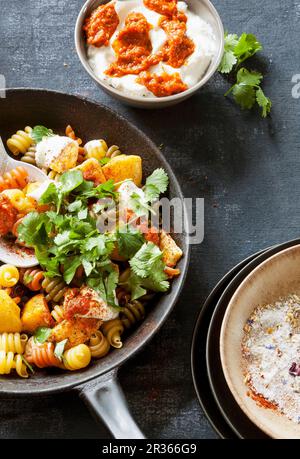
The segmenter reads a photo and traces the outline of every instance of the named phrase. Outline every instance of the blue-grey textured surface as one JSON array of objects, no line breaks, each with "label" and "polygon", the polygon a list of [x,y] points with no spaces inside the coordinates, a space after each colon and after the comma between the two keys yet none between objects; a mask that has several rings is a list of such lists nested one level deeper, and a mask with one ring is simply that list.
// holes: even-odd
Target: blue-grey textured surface
[{"label": "blue-grey textured surface", "polygon": [[[165,155],[177,174],[186,196],[205,198],[205,241],[201,246],[193,247],[190,273],[180,300],[167,323],[147,348],[121,370],[121,382],[135,417],[150,438],[212,438],[216,436],[202,414],[195,397],[190,374],[190,344],[193,325],[202,302],[220,276],[234,264],[258,249],[299,236],[300,216],[298,211],[300,159],[299,150],[299,125],[300,101],[291,97],[292,75],[300,72],[299,24],[300,18],[300,0],[231,1],[215,0],[214,3],[221,15],[226,29],[239,33],[243,31],[256,33],[264,45],[262,56],[257,65],[266,69],[265,90],[273,101],[272,119],[261,120],[257,113],[243,113],[229,100],[223,97],[227,84],[219,75],[191,99],[175,107],[159,111],[144,111],[125,107],[102,92],[81,67],[74,49],[73,31],[76,18],[83,0],[0,0],[0,74],[5,75],[7,87],[44,87],[84,95],[108,105],[124,115],[147,133],[158,145],[163,144]],[[61,395],[34,399],[21,399],[5,398],[0,405],[0,437],[5,438],[19,437],[70,438],[79,437],[108,438],[108,432],[94,422],[77,396],[70,393]]]}]

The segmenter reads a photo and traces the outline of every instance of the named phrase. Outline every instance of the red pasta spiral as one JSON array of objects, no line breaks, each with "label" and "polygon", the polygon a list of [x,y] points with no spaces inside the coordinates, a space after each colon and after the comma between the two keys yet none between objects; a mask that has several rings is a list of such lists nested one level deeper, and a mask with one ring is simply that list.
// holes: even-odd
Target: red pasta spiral
[{"label": "red pasta spiral", "polygon": [[62,365],[60,361],[54,354],[54,343],[47,342],[39,345],[32,343],[30,350],[26,352],[25,356],[28,362],[33,364],[40,368],[51,367],[61,367]]},{"label": "red pasta spiral", "polygon": [[21,167],[23,166],[19,166],[4,174],[2,175],[4,176],[0,176],[0,192],[6,189],[23,189],[26,185],[28,182],[28,173],[25,168]]},{"label": "red pasta spiral", "polygon": [[81,146],[82,144],[82,139],[76,136],[75,132],[71,125],[68,125],[66,128],[65,132],[66,136],[67,136],[78,143],[79,147],[77,163],[80,164],[85,160],[85,151],[83,147]]},{"label": "red pasta spiral", "polygon": [[34,269],[30,268],[28,269],[21,269],[20,272],[20,279],[23,284],[28,288],[33,291],[37,291],[41,290],[42,286],[42,283],[44,279],[44,272],[39,268]]}]

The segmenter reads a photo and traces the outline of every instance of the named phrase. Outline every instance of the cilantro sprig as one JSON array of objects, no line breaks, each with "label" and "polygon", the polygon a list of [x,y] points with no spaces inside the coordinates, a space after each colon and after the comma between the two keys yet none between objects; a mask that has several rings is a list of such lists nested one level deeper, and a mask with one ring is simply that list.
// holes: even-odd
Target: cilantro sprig
[{"label": "cilantro sprig", "polygon": [[37,125],[32,129],[31,136],[36,143],[38,143],[42,141],[45,137],[53,136],[54,134],[52,130],[47,128],[46,127],[41,125]]},{"label": "cilantro sprig", "polygon": [[249,71],[245,68],[241,68],[237,74],[237,82],[225,93],[226,97],[231,91],[237,104],[241,106],[244,109],[250,109],[257,103],[262,110],[262,117],[266,117],[271,111],[272,103],[270,99],[266,97],[260,85],[263,78],[262,74],[258,72],[253,71]]},{"label": "cilantro sprig", "polygon": [[263,76],[260,72],[250,70],[240,66],[243,62],[250,58],[263,49],[262,44],[257,40],[256,35],[244,33],[239,37],[235,34],[230,34],[226,32],[224,37],[225,41],[223,57],[218,70],[221,74],[226,74],[235,79],[235,82],[224,95],[228,96],[231,92],[235,101],[242,109],[252,109],[256,103],[261,109],[261,114],[264,118],[271,112],[272,102],[264,93],[261,87]]},{"label": "cilantro sprig", "polygon": [[169,286],[168,278],[164,271],[165,266],[162,260],[162,252],[156,245],[151,242],[146,242],[129,262],[130,267],[131,269],[129,277],[124,284],[127,289],[131,291],[131,297],[133,300],[145,295],[148,289],[157,292],[164,292],[168,290]]},{"label": "cilantro sprig", "polygon": [[[94,188],[93,182],[84,180],[81,171],[69,171],[61,176],[60,181],[56,184],[51,182],[38,203],[50,204],[52,209],[44,213],[30,212],[23,220],[18,229],[18,237],[29,246],[34,248],[37,259],[48,277],[62,276],[67,284],[71,283],[79,266],[83,266],[86,276],[95,278],[98,284],[105,283],[106,276],[103,269],[103,264],[107,265],[106,271],[109,269],[113,270],[113,264],[108,257],[114,248],[116,238],[115,234],[100,234],[97,228],[95,219],[89,213],[89,198],[99,199],[105,197],[116,197],[113,181],[109,181]],[[109,298],[110,303],[116,304],[111,292],[106,292],[110,289],[106,288],[105,298]],[[117,282],[118,273],[113,275]]]},{"label": "cilantro sprig", "polygon": [[130,206],[137,216],[149,215],[149,211],[151,213],[155,213],[151,205],[155,201],[159,198],[160,194],[164,193],[167,190],[169,181],[168,176],[162,168],[157,168],[146,180],[146,182],[143,188],[143,196],[136,193],[132,193],[130,201]]}]

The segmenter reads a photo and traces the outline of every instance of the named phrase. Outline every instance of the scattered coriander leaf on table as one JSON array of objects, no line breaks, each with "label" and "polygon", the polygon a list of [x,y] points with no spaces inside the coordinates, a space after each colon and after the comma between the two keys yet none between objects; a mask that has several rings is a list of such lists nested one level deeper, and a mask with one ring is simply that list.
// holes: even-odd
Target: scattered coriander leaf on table
[{"label": "scattered coriander leaf on table", "polygon": [[245,68],[240,68],[241,63],[252,57],[259,51],[264,49],[254,34],[243,33],[239,38],[237,34],[229,34],[226,31],[224,38],[224,52],[222,60],[218,70],[223,74],[232,74],[236,79],[236,83],[231,86],[224,96],[232,94],[237,104],[243,109],[252,109],[256,103],[262,110],[261,114],[264,118],[271,112],[272,103],[270,99],[266,97],[260,85],[263,79],[263,75],[259,72],[254,71],[250,71]]},{"label": "scattered coriander leaf on table", "polygon": [[245,68],[241,68],[237,74],[237,82],[226,92],[225,96],[232,92],[232,93],[237,104],[241,106],[241,108],[246,109],[251,109],[256,102],[262,109],[262,117],[266,117],[270,112],[272,104],[270,99],[265,96],[260,86],[263,76],[261,73],[253,71],[249,71]]}]

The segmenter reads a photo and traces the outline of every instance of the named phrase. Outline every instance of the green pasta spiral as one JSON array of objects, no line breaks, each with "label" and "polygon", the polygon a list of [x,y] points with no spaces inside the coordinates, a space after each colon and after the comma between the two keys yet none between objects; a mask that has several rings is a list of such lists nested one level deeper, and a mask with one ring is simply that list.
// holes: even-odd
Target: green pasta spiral
[{"label": "green pasta spiral", "polygon": [[46,298],[47,301],[59,302],[63,299],[64,295],[65,292],[67,288],[65,282],[59,277],[50,278],[46,276],[42,283],[42,287],[46,292],[47,293]]},{"label": "green pasta spiral", "polygon": [[120,319],[122,322],[125,328],[128,329],[132,327],[144,319],[145,315],[145,307],[140,301],[134,300],[126,304],[122,309],[120,313]]}]

